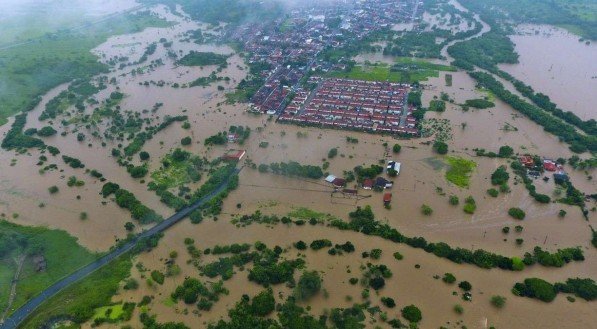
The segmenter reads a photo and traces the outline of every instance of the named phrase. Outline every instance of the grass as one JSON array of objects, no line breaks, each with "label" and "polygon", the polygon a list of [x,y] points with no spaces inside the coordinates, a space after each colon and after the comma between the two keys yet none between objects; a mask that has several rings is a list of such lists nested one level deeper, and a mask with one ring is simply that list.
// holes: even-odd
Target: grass
[{"label": "grass", "polygon": [[466,159],[459,157],[447,157],[446,161],[449,166],[445,176],[448,181],[454,184],[459,187],[464,188],[468,188],[470,183],[470,177],[473,171],[476,167],[476,163],[474,161]]},{"label": "grass", "polygon": [[[13,303],[12,308],[16,309],[24,304],[26,301],[35,296],[44,289],[79,268],[95,260],[98,256],[78,244],[76,238],[61,230],[52,230],[42,227],[29,227],[21,226],[4,221],[0,222],[0,231],[4,233],[13,233],[26,237],[32,243],[36,243],[41,245],[43,249],[43,254],[47,263],[47,269],[42,272],[37,272],[29,258],[23,267],[17,287],[17,295]],[[9,265],[8,267],[5,259],[0,266],[0,277],[5,277],[14,275],[15,265]],[[10,289],[10,284],[3,284],[1,287],[1,294],[0,307],[5,307]],[[10,280],[6,281],[1,282],[10,282]]]},{"label": "grass", "polygon": [[323,213],[312,210],[307,208],[301,207],[300,208],[296,208],[290,212],[288,214],[289,217],[301,219],[309,219],[314,218],[318,220],[322,220],[333,219],[334,217],[328,214]]},{"label": "grass", "polygon": [[43,304],[28,318],[22,323],[21,328],[39,328],[50,319],[62,316],[68,316],[75,322],[80,323],[91,319],[96,313],[96,309],[106,305],[110,304],[112,296],[118,291],[119,283],[130,275],[130,271],[132,267],[132,262],[129,254],[125,254],[108,265],[103,267],[86,278],[70,286],[51,298]]},{"label": "grass", "polygon": [[411,83],[417,81],[425,81],[430,77],[439,77],[439,71],[455,71],[455,68],[450,66],[435,64],[419,59],[399,57],[394,65],[380,64],[381,63],[359,65],[352,68],[350,72],[331,72],[327,75],[331,77],[370,81],[383,81],[407,83]]},{"label": "grass", "polygon": [[170,26],[170,23],[149,14],[149,13],[113,17],[101,23],[76,31],[62,31],[58,33],[47,35],[33,42],[0,51],[0,123],[5,123],[6,118],[20,111],[26,103],[36,96],[41,95],[60,84],[68,82],[74,79],[87,77],[107,71],[107,66],[98,62],[98,58],[89,51],[106,41],[108,37],[114,35],[138,32],[149,26],[158,27]]},{"label": "grass", "polygon": [[108,318],[106,319],[113,320],[117,320],[124,312],[123,308],[123,304],[115,304],[117,305],[99,307],[95,309],[95,313],[92,319],[95,320],[95,319],[106,318],[106,311],[111,309],[111,313],[110,313]]}]

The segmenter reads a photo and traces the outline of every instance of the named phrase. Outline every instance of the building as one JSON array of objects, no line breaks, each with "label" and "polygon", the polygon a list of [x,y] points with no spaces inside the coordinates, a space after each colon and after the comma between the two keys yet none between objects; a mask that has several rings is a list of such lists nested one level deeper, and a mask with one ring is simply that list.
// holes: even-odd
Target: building
[{"label": "building", "polygon": [[372,189],[374,185],[374,181],[371,179],[365,179],[362,185],[363,189],[370,190]]},{"label": "building", "polygon": [[229,150],[227,153],[222,156],[222,160],[227,161],[241,161],[244,156],[246,155],[246,151],[244,150]]},{"label": "building", "polygon": [[385,205],[389,205],[392,199],[392,193],[385,193],[383,197],[384,206]]}]

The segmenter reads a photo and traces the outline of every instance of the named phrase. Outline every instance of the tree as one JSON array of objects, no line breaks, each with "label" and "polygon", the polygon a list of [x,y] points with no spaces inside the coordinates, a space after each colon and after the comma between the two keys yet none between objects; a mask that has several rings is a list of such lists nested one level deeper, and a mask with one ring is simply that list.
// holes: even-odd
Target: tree
[{"label": "tree", "polygon": [[509,175],[507,171],[506,170],[505,166],[500,166],[492,173],[491,177],[491,181],[493,185],[500,185],[505,184],[507,183],[509,179]]},{"label": "tree", "polygon": [[46,126],[38,130],[37,135],[43,137],[47,137],[55,135],[57,132],[53,127],[49,126]]},{"label": "tree", "polygon": [[131,222],[126,222],[124,226],[126,230],[130,232],[131,231],[135,228],[135,225]]},{"label": "tree", "polygon": [[451,284],[455,282],[456,281],[456,277],[451,273],[445,273],[442,279],[445,283]]},{"label": "tree", "polygon": [[396,304],[395,303],[394,299],[389,297],[383,297],[382,296],[381,301],[386,307],[390,308],[394,308]]},{"label": "tree", "polygon": [[338,153],[338,149],[337,148],[333,148],[329,150],[328,154],[328,158],[332,159],[332,158],[336,157]]},{"label": "tree", "polygon": [[525,218],[526,214],[525,213],[522,209],[513,207],[508,210],[508,214],[513,218],[521,220]]},{"label": "tree", "polygon": [[394,144],[392,149],[393,151],[393,153],[400,153],[401,149],[401,145],[397,144]]},{"label": "tree", "polygon": [[424,203],[421,207],[421,211],[424,215],[428,216],[432,214],[433,213],[433,209],[429,206],[425,204]]},{"label": "tree", "polygon": [[321,279],[319,275],[315,270],[311,272],[304,272],[301,276],[297,284],[296,291],[296,295],[299,300],[306,300],[313,296],[319,292],[321,288]]},{"label": "tree", "polygon": [[141,151],[139,154],[140,159],[143,161],[145,161],[149,159],[150,158],[150,154],[149,153],[145,151]]},{"label": "tree", "polygon": [[55,186],[50,186],[52,187],[48,188],[48,190],[50,194],[54,194],[58,192],[59,190],[59,188],[58,187],[54,185]]},{"label": "tree", "polygon": [[371,279],[370,278],[369,284],[374,290],[378,290],[384,287],[385,285],[385,279],[382,277],[378,276]]},{"label": "tree", "polygon": [[190,145],[192,141],[191,137],[188,136],[181,139],[181,145],[185,146]]},{"label": "tree", "polygon": [[273,289],[269,288],[261,292],[253,298],[251,305],[251,309],[254,314],[260,316],[265,316],[271,313],[275,308],[275,298],[272,290]]},{"label": "tree", "polygon": [[551,302],[556,296],[556,290],[552,284],[544,280],[537,278],[526,278],[523,283],[516,283],[513,289],[513,293],[516,295],[529,297],[532,298],[536,298],[545,302]]},{"label": "tree", "polygon": [[454,206],[459,204],[459,198],[455,195],[451,195],[449,198],[449,203]]},{"label": "tree", "polygon": [[505,146],[500,147],[498,152],[498,156],[503,158],[507,158],[512,156],[514,152],[513,148],[505,145]]},{"label": "tree", "polygon": [[421,321],[422,317],[421,310],[420,312],[419,308],[414,305],[410,305],[405,307],[401,310],[401,312],[402,316],[408,321],[417,323],[417,322]]},{"label": "tree", "polygon": [[458,286],[463,290],[466,291],[470,291],[472,289],[472,285],[467,281],[461,281]]},{"label": "tree", "polygon": [[307,249],[307,246],[305,242],[301,240],[294,243],[295,248],[299,250],[303,250]]},{"label": "tree", "polygon": [[437,153],[442,155],[447,154],[448,150],[448,146],[445,142],[439,141],[435,141],[433,145],[433,150]]},{"label": "tree", "polygon": [[498,308],[503,308],[504,304],[505,306],[506,298],[504,297],[499,295],[495,295],[491,297],[490,301],[492,305]]}]

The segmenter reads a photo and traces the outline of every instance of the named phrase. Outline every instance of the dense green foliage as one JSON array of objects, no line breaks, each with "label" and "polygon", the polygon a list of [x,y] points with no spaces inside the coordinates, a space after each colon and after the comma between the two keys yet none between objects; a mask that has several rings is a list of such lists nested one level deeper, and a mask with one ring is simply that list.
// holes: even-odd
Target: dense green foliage
[{"label": "dense green foliage", "polygon": [[323,171],[320,166],[308,165],[302,165],[297,162],[293,161],[286,162],[272,163],[269,165],[270,169],[274,174],[278,174],[287,176],[308,178],[313,179],[319,179],[323,177]]},{"label": "dense green foliage", "polygon": [[492,102],[484,99],[471,99],[465,101],[465,106],[481,109],[491,108],[495,106],[496,105]]},{"label": "dense green foliage", "polygon": [[112,194],[115,194],[115,201],[121,208],[125,208],[129,210],[133,218],[137,220],[142,224],[148,224],[154,222],[163,220],[163,218],[154,211],[142,204],[134,195],[134,194],[126,190],[120,188],[118,184],[107,182],[102,186],[102,196],[105,198]]},{"label": "dense green foliage", "polygon": [[321,289],[322,281],[320,275],[315,271],[308,271],[303,273],[300,277],[295,290],[295,295],[298,300],[307,300],[311,297],[317,294]]},{"label": "dense green foliage", "polygon": [[212,52],[203,52],[191,51],[183,57],[176,62],[178,65],[191,66],[225,65],[227,60],[228,56],[214,53]]}]

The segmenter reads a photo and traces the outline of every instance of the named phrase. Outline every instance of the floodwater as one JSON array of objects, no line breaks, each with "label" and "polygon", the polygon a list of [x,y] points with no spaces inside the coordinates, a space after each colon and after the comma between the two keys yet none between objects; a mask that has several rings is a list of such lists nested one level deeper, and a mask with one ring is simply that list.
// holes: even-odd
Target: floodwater
[{"label": "floodwater", "polygon": [[[177,264],[183,269],[179,276],[167,279],[163,286],[147,287],[141,273],[133,267],[133,276],[142,283],[138,291],[121,291],[112,300],[138,301],[145,295],[155,296],[148,312],[157,315],[159,321],[183,321],[192,328],[204,327],[206,323],[226,316],[226,311],[245,294],[254,295],[263,288],[247,281],[247,270],[239,271],[225,284],[231,295],[221,297],[212,310],[199,317],[181,303],[172,307],[164,302],[185,276],[199,277],[198,271],[188,263],[183,239],[191,236],[200,250],[218,244],[263,242],[271,246],[289,247],[293,241],[327,238],[336,243],[353,242],[358,250],[352,255],[330,256],[324,251],[306,251],[307,269],[321,271],[329,298],[318,296],[309,303],[315,316],[332,307],[346,307],[361,301],[361,287],[347,284],[349,277],[361,277],[360,265],[370,261],[360,258],[360,252],[380,247],[385,253],[378,262],[388,265],[394,273],[385,289],[370,298],[378,306],[380,297],[394,297],[398,308],[386,310],[391,318],[399,317],[399,308],[413,303],[423,310],[422,328],[453,327],[460,319],[469,328],[486,328],[485,323],[501,328],[524,328],[549,327],[558,322],[558,328],[589,328],[595,320],[593,305],[580,299],[571,304],[561,295],[551,304],[513,296],[510,291],[513,284],[527,277],[540,277],[553,282],[572,277],[597,277],[597,252],[590,244],[590,224],[596,225],[594,213],[586,222],[577,208],[556,203],[544,205],[536,204],[511,173],[510,192],[491,199],[485,192],[491,187],[490,174],[501,165],[509,166],[505,160],[474,157],[473,147],[496,151],[501,145],[510,145],[517,152],[538,154],[552,158],[572,156],[567,146],[497,99],[495,108],[463,112],[457,104],[487,95],[475,88],[475,82],[464,72],[452,72],[453,86],[445,86],[444,73],[427,81],[423,96],[424,105],[443,91],[455,100],[444,113],[427,113],[427,119],[446,119],[451,132],[450,155],[473,159],[477,164],[469,188],[458,188],[445,180],[445,158],[437,155],[424,142],[434,139],[396,140],[389,136],[283,125],[245,112],[246,105],[223,105],[225,91],[217,90],[218,84],[230,91],[246,74],[246,68],[238,54],[229,57],[229,66],[218,75],[231,77],[230,83],[218,82],[208,87],[172,88],[173,83],[183,84],[210,73],[215,67],[177,67],[161,44],[156,51],[147,61],[163,59],[164,65],[135,76],[128,74],[135,66],[109,73],[126,96],[121,104],[122,109],[135,111],[157,124],[167,115],[188,115],[192,128],[186,131],[176,122],[146,143],[143,149],[151,153],[150,172],[160,167],[161,157],[180,145],[180,138],[191,135],[194,141],[186,150],[213,159],[229,148],[246,148],[248,158],[257,164],[288,161],[319,165],[329,160],[328,172],[339,176],[358,165],[368,166],[392,159],[402,162],[402,172],[394,179],[392,210],[383,208],[382,193],[360,190],[360,200],[331,195],[332,188],[322,180],[315,181],[263,174],[246,166],[242,171],[238,190],[231,192],[217,221],[208,218],[196,226],[185,220],[168,231],[153,252],[138,256],[137,260],[150,270],[164,270],[164,261],[172,250],[178,250]],[[81,244],[93,250],[107,250],[116,238],[125,236],[124,223],[130,220],[130,215],[110,201],[103,205],[98,194],[102,185],[83,172],[64,165],[61,159],[47,156],[63,170],[37,174],[39,151],[21,155],[0,150],[0,213],[5,213],[9,220],[26,225],[45,225],[66,230],[78,238]],[[412,248],[352,232],[343,232],[319,226],[269,228],[256,224],[238,229],[229,223],[235,214],[249,214],[256,210],[283,215],[297,207],[305,207],[345,219],[348,212],[365,205],[371,205],[378,219],[391,225],[407,236],[423,236],[429,241],[443,241],[462,248],[483,249],[511,256],[521,256],[535,246],[550,250],[579,245],[585,250],[586,261],[559,268],[532,267],[520,273],[482,269],[468,265],[459,265]],[[100,139],[90,138],[84,143],[78,143],[71,127],[62,127],[60,117],[52,124],[59,132],[69,130],[69,135],[46,138],[48,144],[56,146],[65,154],[79,158],[89,167],[103,172],[108,180],[116,182],[164,216],[173,213],[139,180],[134,179],[108,155],[117,142],[109,142],[102,148]],[[186,30],[206,27],[170,13],[163,7],[152,9],[178,24],[170,28],[148,30],[135,34],[113,37],[93,51],[100,56],[139,58],[147,45],[163,37],[173,42],[172,49],[177,53],[197,50],[231,54],[233,50],[225,46],[201,45],[179,41]],[[227,128],[231,125],[247,125],[254,131],[243,146],[217,146],[206,148],[202,141],[207,137]],[[446,272],[454,273],[459,280],[469,280],[473,286],[473,301],[469,303],[451,294],[458,289],[433,278]],[[597,184],[586,178],[595,171],[585,173],[565,166],[575,186],[585,192],[595,192]],[[48,125],[37,120],[46,102],[65,89],[66,85],[53,89],[29,116],[27,128]],[[476,214],[468,215],[462,211],[462,201],[471,194],[477,202]],[[552,195],[556,189],[552,179],[535,181],[538,191]],[[517,221],[506,215],[509,207],[521,207],[527,214],[525,221]],[[497,294],[508,297],[505,309],[497,310],[490,305],[489,298]],[[65,179],[74,174],[87,183],[83,187],[67,188]],[[106,99],[116,86],[111,85],[95,97],[100,101]],[[423,203],[434,209],[432,216],[422,216],[420,208]],[[165,81],[164,87],[138,85],[144,81]],[[165,104],[155,113],[142,113],[159,101]],[[448,195],[460,197],[461,206],[448,205]],[[462,304],[466,311],[460,317],[452,311],[455,304]],[[394,143],[402,144],[402,153],[395,155],[389,150]],[[274,292],[288,296],[292,290],[277,285]],[[338,157],[327,159],[328,150],[338,147]],[[46,188],[58,184],[60,192],[51,196]],[[406,258],[399,263],[391,255],[399,250]],[[346,136],[357,138],[358,144],[346,143]],[[562,220],[557,215],[561,208],[569,214]],[[523,225],[524,232],[514,233],[514,225]],[[90,218],[83,222],[78,215],[86,211]],[[296,250],[291,249],[285,257],[296,258]],[[5,134],[11,123],[0,127],[0,134]],[[508,236],[501,233],[504,226],[512,228]],[[139,328],[137,313],[130,324]],[[367,327],[385,326],[368,320]],[[523,246],[516,245],[515,238],[524,238]],[[101,132],[110,123],[106,122],[98,126]],[[258,147],[263,140],[269,143],[267,148]],[[503,126],[516,127],[516,131],[506,131]],[[214,256],[204,256],[204,261],[212,261]]]},{"label": "floodwater", "polygon": [[594,42],[587,44],[583,41],[579,41],[579,37],[558,27],[542,25],[522,25],[517,28],[517,33],[509,38],[514,42],[516,52],[520,55],[518,64],[502,64],[500,68],[530,85],[537,92],[541,92],[548,95],[554,103],[564,110],[573,112],[584,120],[597,119],[597,111],[595,107],[597,100],[597,46]]}]

